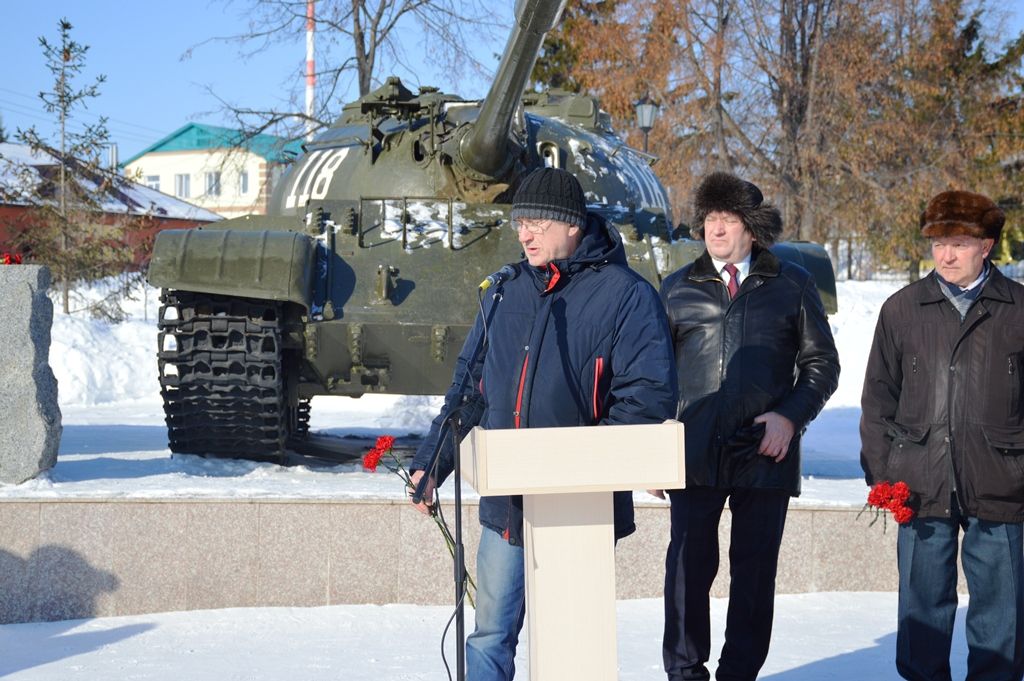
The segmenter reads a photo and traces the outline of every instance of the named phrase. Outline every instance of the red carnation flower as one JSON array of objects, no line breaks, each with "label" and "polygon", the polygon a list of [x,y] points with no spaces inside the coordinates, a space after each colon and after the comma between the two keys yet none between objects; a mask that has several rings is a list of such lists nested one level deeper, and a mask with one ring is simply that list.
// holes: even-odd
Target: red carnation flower
[{"label": "red carnation flower", "polygon": [[908,523],[914,518],[914,512],[910,507],[902,506],[892,511],[894,520],[901,525]]},{"label": "red carnation flower", "polygon": [[[414,488],[410,474],[399,457],[393,450],[395,437],[388,435],[382,435],[377,438],[375,445],[363,458],[363,468],[374,473],[379,465],[383,465],[385,469],[397,475],[404,483],[405,494],[411,495]],[[442,514],[438,510],[439,504],[435,493],[434,504],[431,508],[431,516],[440,530],[450,554],[454,559],[455,553],[455,547],[454,540]],[[467,573],[468,588],[467,594],[470,604],[474,605],[473,593],[476,589],[476,585],[472,577]]]},{"label": "red carnation flower", "polygon": [[911,494],[909,488],[906,483],[902,481],[898,481],[892,485],[891,493],[893,501],[901,505],[906,503],[909,499]]},{"label": "red carnation flower", "polygon": [[364,469],[375,472],[383,455],[387,451],[379,448],[374,448],[363,457],[363,465]]},{"label": "red carnation flower", "polygon": [[884,481],[872,486],[869,492],[867,501],[861,513],[869,508],[874,508],[874,518],[871,524],[878,521],[879,516],[883,517],[886,511],[892,514],[895,521],[899,524],[905,524],[911,521],[915,514],[914,509],[907,505],[912,495],[908,485],[902,481],[891,483]]},{"label": "red carnation flower", "polygon": [[875,507],[882,507],[891,496],[891,485],[887,482],[880,482],[871,487],[869,492],[867,501],[868,505]]}]

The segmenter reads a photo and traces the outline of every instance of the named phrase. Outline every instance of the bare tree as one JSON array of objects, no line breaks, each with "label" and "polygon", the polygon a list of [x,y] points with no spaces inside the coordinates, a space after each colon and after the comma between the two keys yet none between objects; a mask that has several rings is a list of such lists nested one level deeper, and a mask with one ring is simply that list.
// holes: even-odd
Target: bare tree
[{"label": "bare tree", "polygon": [[[771,100],[776,125],[774,162],[767,166],[780,184],[783,210],[796,239],[812,237],[816,221],[817,172],[822,169],[820,159],[828,151],[826,138],[822,133],[828,112],[822,100],[822,53],[829,38],[825,32],[834,28],[835,7],[843,0],[782,0],[775,15],[770,15],[772,3],[756,0],[750,6],[751,23],[745,23],[750,53],[761,72]],[[833,82],[839,74],[829,73],[827,77]]]},{"label": "bare tree", "polygon": [[[453,83],[468,72],[481,73],[489,70],[477,57],[480,44],[494,44],[496,54],[502,49],[495,37],[502,27],[494,21],[493,0],[316,0],[314,21],[317,37],[316,74],[318,89],[316,110],[311,119],[315,129],[327,127],[340,111],[339,98],[348,98],[352,84],[361,98],[393,71],[418,83],[421,65],[426,63],[441,67]],[[240,7],[239,15],[245,20],[245,29],[236,34],[211,38],[191,48],[186,55],[207,42],[219,41],[237,44],[242,56],[251,56],[276,43],[296,43],[306,31],[306,0],[224,0],[226,4]],[[234,115],[240,127],[248,133],[275,132],[296,137],[310,119],[300,102],[303,66],[297,55],[295,76],[290,87],[285,86],[290,99],[282,106],[261,108],[244,106],[221,100],[222,105]]]}]

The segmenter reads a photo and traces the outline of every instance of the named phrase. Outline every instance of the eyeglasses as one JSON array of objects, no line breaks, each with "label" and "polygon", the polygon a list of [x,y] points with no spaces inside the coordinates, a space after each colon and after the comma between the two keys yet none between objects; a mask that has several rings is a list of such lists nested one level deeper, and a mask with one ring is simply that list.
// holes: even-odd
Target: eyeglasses
[{"label": "eyeglasses", "polygon": [[549,219],[534,219],[528,218],[526,219],[516,220],[509,223],[513,230],[517,232],[524,229],[532,234],[541,234],[547,231],[555,222]]}]

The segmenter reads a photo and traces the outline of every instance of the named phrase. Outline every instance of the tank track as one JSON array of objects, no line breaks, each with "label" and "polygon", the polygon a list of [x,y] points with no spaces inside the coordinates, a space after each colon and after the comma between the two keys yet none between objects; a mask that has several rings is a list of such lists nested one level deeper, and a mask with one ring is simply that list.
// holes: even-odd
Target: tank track
[{"label": "tank track", "polygon": [[180,291],[164,290],[161,295],[161,305],[158,323],[158,355],[159,375],[170,449],[174,452],[283,462],[287,438],[308,432],[309,402],[305,399],[290,407],[285,384],[282,344],[282,305],[276,302]]}]

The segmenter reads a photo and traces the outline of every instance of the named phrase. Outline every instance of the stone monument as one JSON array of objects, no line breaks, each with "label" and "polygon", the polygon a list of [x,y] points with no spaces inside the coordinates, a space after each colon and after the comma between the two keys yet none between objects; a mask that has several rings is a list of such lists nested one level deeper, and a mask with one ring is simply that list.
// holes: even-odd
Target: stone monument
[{"label": "stone monument", "polygon": [[47,267],[32,265],[0,265],[0,416],[0,483],[19,484],[54,466],[62,433],[61,414],[57,399],[57,381],[48,362],[54,306],[46,294],[52,280]]}]

